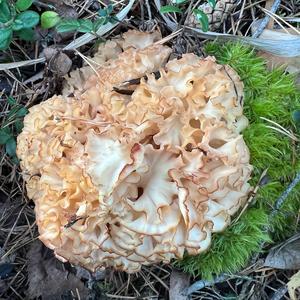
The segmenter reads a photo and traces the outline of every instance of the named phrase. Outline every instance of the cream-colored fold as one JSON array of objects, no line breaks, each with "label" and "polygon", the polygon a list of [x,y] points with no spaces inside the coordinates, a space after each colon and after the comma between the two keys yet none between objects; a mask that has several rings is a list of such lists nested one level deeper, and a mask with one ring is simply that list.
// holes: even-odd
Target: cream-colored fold
[{"label": "cream-colored fold", "polygon": [[247,120],[243,114],[243,85],[235,71],[229,67],[217,64],[212,56],[202,59],[193,54],[185,54],[181,59],[168,61],[172,49],[154,43],[160,39],[160,34],[130,31],[120,37],[102,44],[93,58],[95,69],[87,65],[71,73],[66,80],[63,96],[56,96],[31,108],[24,120],[24,128],[18,139],[17,151],[27,188],[28,195],[36,204],[35,210],[41,241],[54,251],[59,259],[80,265],[93,271],[100,267],[112,267],[129,272],[136,272],[144,265],[161,262],[168,263],[174,258],[182,258],[185,251],[193,256],[207,250],[210,246],[212,234],[224,230],[230,223],[231,217],[244,203],[251,188],[248,182],[252,171],[249,161],[249,152],[240,132],[247,126]]}]

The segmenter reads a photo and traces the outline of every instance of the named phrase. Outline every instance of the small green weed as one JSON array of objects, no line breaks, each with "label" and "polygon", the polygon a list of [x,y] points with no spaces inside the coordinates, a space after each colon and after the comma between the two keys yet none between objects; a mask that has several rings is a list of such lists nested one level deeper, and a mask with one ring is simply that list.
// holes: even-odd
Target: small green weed
[{"label": "small green weed", "polygon": [[[96,35],[97,30],[103,25],[104,25],[110,22],[110,23],[114,23],[118,21],[118,19],[112,14],[113,10],[113,6],[110,4],[106,8],[98,10],[98,17],[93,21],[89,19],[61,19],[61,20],[57,22],[56,29],[59,33],[75,31],[83,33],[91,33]],[[43,19],[43,14],[42,17]]]},{"label": "small green weed", "polygon": [[95,20],[87,19],[67,19],[61,18],[57,12],[53,11],[46,11],[41,14],[41,17],[35,10],[29,10],[33,3],[33,0],[17,0],[14,4],[8,0],[0,0],[0,50],[5,50],[8,48],[14,37],[27,41],[34,41],[34,28],[41,23],[41,27],[45,29],[55,28],[59,33],[70,32],[91,33],[96,35],[98,29],[109,22],[114,23],[119,20],[112,14],[113,10],[113,6],[111,4],[106,7],[98,11],[98,15]]},{"label": "small green weed", "polygon": [[39,14],[33,10],[29,10],[34,0],[17,0],[15,4],[13,4],[8,0],[0,0],[0,50],[5,50],[9,47],[14,35],[23,40],[30,41],[34,40],[34,28],[39,24],[40,18]]},{"label": "small green weed", "polygon": [[[177,13],[182,14],[184,13],[183,9],[183,5],[188,3],[190,1],[184,0],[173,0],[174,5],[166,5],[161,7],[160,10],[161,13]],[[200,23],[203,31],[206,32],[209,30],[209,20],[206,14],[201,9],[197,8],[196,8],[192,10],[197,19]],[[215,8],[216,4],[216,0],[207,0],[207,3],[213,8]]]},{"label": "small green weed", "polygon": [[18,104],[14,98],[8,96],[8,102],[10,107],[9,112],[6,117],[5,120],[0,129],[0,145],[5,145],[5,151],[12,159],[13,163],[18,163],[18,160],[16,156],[16,142],[15,137],[22,131],[23,125],[23,118],[28,112],[27,108],[22,105]]}]

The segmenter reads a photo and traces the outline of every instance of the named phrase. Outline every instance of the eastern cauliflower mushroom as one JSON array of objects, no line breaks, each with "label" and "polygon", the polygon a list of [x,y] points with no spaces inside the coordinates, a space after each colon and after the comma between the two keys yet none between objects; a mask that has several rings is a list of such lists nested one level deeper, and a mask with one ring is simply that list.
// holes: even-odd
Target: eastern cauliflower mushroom
[{"label": "eastern cauliflower mushroom", "polygon": [[[249,162],[249,152],[240,131],[247,126],[247,120],[243,115],[243,85],[236,73],[229,67],[216,64],[213,58],[202,59],[192,54],[183,55],[181,59],[168,61],[170,48],[154,43],[159,37],[158,33],[148,34],[129,30],[123,37],[102,45],[99,50],[97,74],[91,75],[91,68],[83,67],[84,81],[78,79],[79,70],[71,73],[63,96],[56,96],[30,109],[30,113],[25,117],[23,132],[19,135],[17,151],[27,186],[28,196],[34,200],[40,238],[46,246],[52,249],[59,259],[80,265],[93,271],[100,267],[112,267],[129,272],[136,272],[144,265],[160,262],[168,263],[173,258],[181,259],[185,251],[194,255],[209,249],[212,233],[222,231],[230,222],[231,216],[243,205],[251,188],[248,183],[252,168]],[[107,49],[114,49],[108,56]],[[74,97],[66,97],[70,92]]]}]

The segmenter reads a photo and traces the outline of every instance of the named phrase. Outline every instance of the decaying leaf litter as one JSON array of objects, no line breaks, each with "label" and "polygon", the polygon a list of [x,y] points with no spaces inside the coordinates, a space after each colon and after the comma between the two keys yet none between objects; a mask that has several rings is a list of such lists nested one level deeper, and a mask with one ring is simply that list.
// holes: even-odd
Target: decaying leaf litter
[{"label": "decaying leaf litter", "polygon": [[[56,290],[62,292],[49,297],[60,299],[85,299],[88,287],[90,295],[97,299],[113,298],[126,299],[167,299],[169,290],[174,288],[173,283],[180,281],[185,292],[179,296],[187,298],[189,290],[191,299],[255,299],[288,299],[288,288],[286,284],[295,273],[285,263],[282,270],[277,269],[279,264],[286,260],[284,249],[291,251],[297,257],[297,234],[297,226],[293,225],[295,236],[282,245],[276,242],[281,249],[269,252],[271,256],[266,256],[271,247],[269,240],[264,246],[264,251],[260,256],[252,257],[239,273],[229,274],[222,274],[211,279],[187,278],[172,266],[160,265],[144,268],[137,274],[128,275],[110,270],[97,274],[88,275],[66,264],[54,263],[50,252],[38,242],[32,203],[27,200],[23,182],[14,155],[9,155],[13,150],[14,146],[12,141],[19,129],[17,121],[22,120],[22,116],[27,108],[48,98],[55,93],[60,93],[62,73],[68,72],[69,66],[61,66],[60,61],[65,61],[61,56],[67,55],[73,62],[72,68],[80,67],[83,61],[82,57],[90,56],[95,48],[89,38],[79,41],[82,46],[77,52],[70,50],[60,51],[70,44],[75,43],[80,34],[57,35],[54,30],[46,31],[36,28],[40,40],[35,44],[17,41],[10,50],[2,53],[1,62],[6,63],[39,60],[47,63],[33,64],[20,68],[10,64],[11,69],[5,69],[1,75],[1,90],[2,124],[8,124],[9,132],[5,132],[5,138],[11,142],[2,147],[1,166],[1,226],[1,279],[0,290],[2,298],[17,299],[40,296],[41,291],[33,286],[40,280],[49,285],[45,287],[51,289],[51,276],[57,276],[62,279],[56,282],[62,285]],[[105,39],[132,28],[146,30],[151,30],[154,26],[159,27],[165,37],[172,33],[167,21],[171,19],[176,26],[184,24],[186,16],[170,14],[162,15],[157,9],[158,1],[145,1],[133,4],[128,16],[100,39]],[[256,19],[261,19],[266,15],[263,9],[265,2],[253,3],[246,1],[237,1],[231,8],[231,14],[219,27],[218,32],[240,35],[250,35],[250,23]],[[187,52],[194,52],[200,56],[203,51],[203,40],[185,29],[167,39],[175,57]],[[87,4],[83,1],[76,1],[72,7],[73,14],[81,18],[90,18],[107,3],[91,3]],[[280,1],[280,5],[276,12],[280,17],[297,19],[299,12],[296,1]],[[114,12],[119,13],[129,2],[122,1],[114,6]],[[46,47],[54,48],[51,55],[42,55],[42,59],[37,58]],[[297,276],[289,285],[290,294],[297,290]],[[40,267],[33,277],[30,271],[40,261]],[[64,15],[71,5],[66,1],[64,6],[65,12],[58,12]],[[270,8],[278,1],[267,1]],[[15,116],[9,122],[10,114],[13,109]],[[41,8],[52,3],[45,1]],[[280,23],[287,27],[281,20],[273,16]],[[191,11],[194,2],[186,9]],[[297,122],[297,111],[294,111],[294,116]],[[35,252],[34,259],[28,256]],[[297,23],[290,22],[296,29]],[[84,288],[81,282],[86,283]],[[290,182],[294,179],[291,175]],[[7,101],[10,95],[11,101]],[[173,294],[172,297],[180,297]]]}]

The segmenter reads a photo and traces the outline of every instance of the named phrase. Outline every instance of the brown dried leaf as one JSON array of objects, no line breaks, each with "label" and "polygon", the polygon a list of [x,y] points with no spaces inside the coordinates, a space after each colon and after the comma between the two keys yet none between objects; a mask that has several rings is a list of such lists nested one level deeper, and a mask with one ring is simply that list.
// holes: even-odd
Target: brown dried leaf
[{"label": "brown dried leaf", "polygon": [[169,298],[170,300],[174,299],[179,300],[184,300],[188,299],[186,291],[189,286],[190,282],[190,276],[185,273],[173,269],[170,278],[170,283]]},{"label": "brown dried leaf", "polygon": [[269,70],[273,70],[274,68],[283,67],[288,73],[297,75],[296,76],[297,84],[300,84],[300,56],[294,57],[281,57],[267,53],[259,50],[258,55],[262,57],[266,60],[267,66]]},{"label": "brown dried leaf", "polygon": [[291,238],[280,245],[275,247],[271,249],[264,263],[264,266],[271,267],[279,269],[300,269],[300,234],[296,234]]},{"label": "brown dried leaf", "polygon": [[28,259],[28,279],[29,283],[28,294],[29,299],[40,297],[44,300],[58,299],[72,291],[75,296],[79,294],[81,299],[87,299],[89,292],[81,280],[77,278],[74,274],[70,273],[62,268],[63,265],[57,261],[54,257],[46,258],[43,253],[44,251],[42,243],[36,240],[31,246],[27,255]]},{"label": "brown dried leaf", "polygon": [[[290,57],[286,57],[274,55],[270,53],[262,51],[258,51],[258,55],[262,57],[266,60],[267,66],[269,70],[273,70],[274,68],[283,67],[288,73],[296,75],[297,83],[300,84],[300,56]],[[286,32],[282,29],[265,29],[259,38],[266,39],[278,39],[282,43],[290,38],[294,37],[295,31],[290,28],[286,28]]]}]

